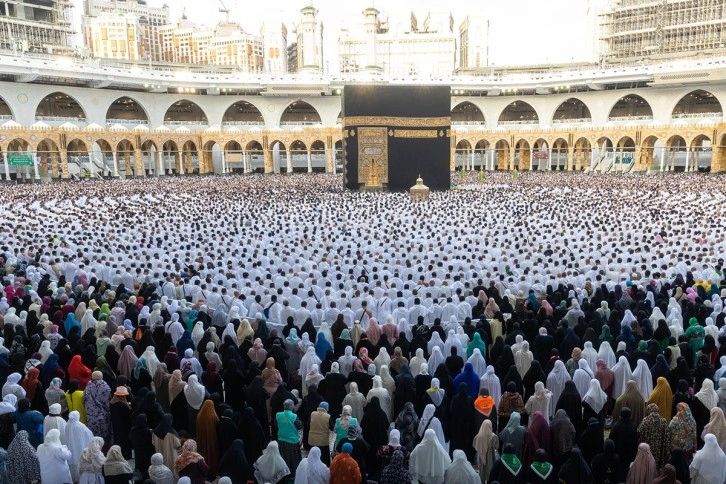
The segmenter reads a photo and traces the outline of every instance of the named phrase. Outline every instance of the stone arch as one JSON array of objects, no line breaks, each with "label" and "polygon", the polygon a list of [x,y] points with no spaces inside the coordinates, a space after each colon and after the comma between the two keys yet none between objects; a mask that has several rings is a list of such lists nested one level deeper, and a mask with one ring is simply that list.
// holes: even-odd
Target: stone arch
[{"label": "stone arch", "polygon": [[490,150],[490,144],[488,140],[484,139],[479,139],[474,147],[474,159],[473,161],[475,170],[480,170],[484,169],[487,165],[487,157]]},{"label": "stone arch", "polygon": [[653,110],[648,101],[641,96],[631,93],[623,96],[615,102],[609,111],[608,120],[613,121],[642,120],[648,120],[653,118]]},{"label": "stone arch", "polygon": [[567,141],[563,138],[557,138],[552,144],[551,152],[552,154],[552,160],[551,169],[553,170],[564,171],[567,166],[569,155],[569,146]]},{"label": "stone arch", "polygon": [[36,107],[35,116],[35,121],[43,121],[49,124],[53,123],[59,125],[65,122],[80,123],[85,123],[87,118],[86,111],[78,101],[73,97],[61,91],[56,91],[46,96],[40,101]]},{"label": "stone arch", "polygon": [[486,122],[485,117],[480,108],[471,102],[467,101],[463,101],[454,106],[451,111],[451,116],[452,124],[467,125],[480,125],[485,126]]},{"label": "stone arch", "polygon": [[551,167],[549,162],[550,158],[550,144],[545,138],[538,138],[533,144],[531,163],[531,169],[540,171],[545,169],[550,169]]},{"label": "stone arch", "polygon": [[223,145],[224,157],[226,166],[228,172],[244,172],[244,151],[241,144],[236,140],[229,140]]},{"label": "stone arch", "polygon": [[[260,169],[264,170],[264,152],[262,143],[257,140],[252,140],[247,143],[245,149],[247,152],[247,164],[246,171],[249,172],[256,171]],[[272,144],[270,146],[272,150]]]},{"label": "stone arch", "polygon": [[116,148],[119,170],[120,175],[122,171],[125,176],[137,176],[136,163],[136,154],[133,143],[127,139],[121,139],[117,144]]},{"label": "stone arch", "polygon": [[133,126],[149,124],[149,117],[146,108],[134,98],[127,96],[121,96],[110,104],[106,111],[105,119],[108,126],[116,124],[132,125]]},{"label": "stone arch", "polygon": [[287,172],[294,172],[296,167],[301,171],[303,166],[307,166],[308,147],[304,141],[298,139],[291,142],[288,148],[289,157],[289,161],[286,167]]},{"label": "stone arch", "polygon": [[199,150],[196,143],[192,140],[186,140],[182,146],[182,159],[184,166],[184,173],[200,173],[203,162],[200,158]]},{"label": "stone arch", "polygon": [[215,140],[208,140],[203,146],[202,153],[199,159],[199,174],[214,173],[225,173],[226,169],[224,166],[223,151],[223,147]]},{"label": "stone arch", "polygon": [[196,103],[187,99],[181,99],[171,104],[164,113],[164,124],[169,126],[190,125],[208,125],[208,119],[207,115],[201,107]]},{"label": "stone arch", "polygon": [[657,136],[651,135],[642,140],[640,149],[639,164],[644,167],[649,168],[653,168],[656,155],[656,145],[659,144],[659,140]]},{"label": "stone arch", "polygon": [[698,89],[688,93],[679,99],[671,111],[671,119],[710,118],[722,119],[723,115],[723,111],[722,106],[718,98],[710,92],[705,90]]},{"label": "stone arch", "polygon": [[500,139],[495,146],[497,163],[496,161],[496,170],[505,170],[509,169],[510,150],[510,146],[508,141],[504,139]]},{"label": "stone arch", "polygon": [[162,146],[162,153],[163,163],[166,168],[168,174],[179,174],[183,173],[182,159],[180,150],[176,142],[172,140],[166,140]]},{"label": "stone arch", "polygon": [[690,156],[689,165],[690,171],[709,172],[711,171],[713,151],[711,138],[705,134],[699,134],[691,141],[689,154]]},{"label": "stone arch", "polygon": [[552,117],[553,124],[574,123],[578,122],[583,123],[592,121],[592,116],[589,107],[580,99],[573,97],[562,102],[556,109]]},{"label": "stone arch", "polygon": [[309,167],[314,171],[320,171],[324,172],[327,171],[327,164],[326,149],[325,142],[319,139],[313,141],[310,145],[310,162]]},{"label": "stone arch", "polygon": [[36,147],[36,152],[39,159],[40,167],[40,172],[43,174],[50,172],[53,178],[58,178],[62,171],[60,150],[56,141],[48,138],[44,138],[39,141]]},{"label": "stone arch", "polygon": [[[278,139],[269,142],[269,147],[270,155],[272,158],[272,167],[275,173],[280,173],[283,165],[287,166],[287,157],[288,149],[285,143]],[[290,171],[292,171],[292,167],[290,167]]]},{"label": "stone arch", "polygon": [[574,144],[574,158],[573,162],[575,170],[580,171],[587,169],[590,164],[592,149],[590,141],[584,137],[579,137]]},{"label": "stone arch", "polygon": [[150,175],[150,174],[159,175],[163,162],[159,159],[160,154],[157,143],[150,139],[146,139],[141,145],[142,161],[142,165],[145,172]]},{"label": "stone arch", "polygon": [[720,141],[715,149],[717,150],[715,158],[716,163],[715,166],[712,166],[711,171],[720,172],[724,171],[724,164],[726,161],[726,133],[720,136]]},{"label": "stone arch", "polygon": [[5,100],[1,95],[0,97],[0,120],[14,120],[15,118],[14,114],[11,107]]},{"label": "stone arch", "polygon": [[462,139],[457,142],[455,149],[455,169],[466,169],[470,164],[470,159],[472,151],[472,146],[468,139]]},{"label": "stone arch", "polygon": [[[8,156],[15,155],[28,155],[33,156],[32,148],[29,142],[23,138],[14,138],[7,144],[7,152]],[[33,167],[24,165],[22,166],[13,166],[10,168],[14,171],[16,179],[25,178],[26,175],[31,178]]]},{"label": "stone arch", "polygon": [[538,124],[540,118],[535,108],[530,104],[522,100],[515,100],[504,108],[499,115],[498,122],[499,125],[515,125]]},{"label": "stone arch", "polygon": [[531,149],[530,144],[526,139],[521,139],[516,142],[515,146],[514,163],[514,168],[518,170],[529,170],[531,163]]},{"label": "stone arch", "polygon": [[239,100],[228,107],[225,112],[222,119],[222,126],[249,125],[259,125],[263,126],[265,123],[261,110],[254,104],[246,100]]},{"label": "stone arch", "polygon": [[296,100],[287,105],[283,111],[280,118],[279,123],[280,126],[287,125],[312,125],[321,124],[321,117],[317,109],[310,104],[301,100]]}]

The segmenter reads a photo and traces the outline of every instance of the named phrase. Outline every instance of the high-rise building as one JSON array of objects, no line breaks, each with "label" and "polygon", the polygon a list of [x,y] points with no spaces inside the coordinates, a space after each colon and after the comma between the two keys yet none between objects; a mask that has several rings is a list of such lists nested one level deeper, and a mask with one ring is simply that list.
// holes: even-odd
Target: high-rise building
[{"label": "high-rise building", "polygon": [[[169,7],[165,5],[159,8],[147,5],[146,0],[85,0],[83,24],[84,38],[90,55],[94,57],[107,57],[117,59],[159,61],[163,61],[162,48],[162,40],[160,29],[170,23],[170,16]],[[123,27],[127,29],[126,33],[122,32]]]},{"label": "high-rise building", "polygon": [[301,10],[301,16],[295,26],[298,72],[318,73],[322,71],[323,65],[323,23],[318,17],[318,10],[313,6],[312,1]]},{"label": "high-rise building", "polygon": [[710,56],[726,54],[726,0],[614,0],[602,17],[602,40],[605,48],[604,57],[605,62],[624,62],[677,57],[687,54]]},{"label": "high-rise building", "polygon": [[482,16],[468,15],[460,25],[459,30],[459,68],[463,70],[483,68],[489,66],[488,51],[488,37],[489,23],[488,19]]},{"label": "high-rise building", "polygon": [[413,12],[408,19],[389,19],[374,8],[368,8],[362,12],[362,20],[350,27],[341,30],[339,41],[339,63],[341,72],[346,73],[367,72],[373,74],[380,72],[388,76],[399,77],[409,76],[426,77],[451,74],[456,66],[456,49],[457,39],[453,30],[453,16],[448,12],[428,12],[421,23]]},{"label": "high-rise building", "polygon": [[288,52],[287,39],[288,33],[287,28],[283,23],[273,22],[264,22],[260,29],[263,45],[263,55],[265,64],[264,68],[264,72],[271,75],[276,75],[288,73]]},{"label": "high-rise building", "polygon": [[10,50],[14,52],[30,52],[60,54],[69,54],[73,52],[72,37],[74,33],[71,20],[72,4],[70,0],[16,0],[0,2],[0,48]]}]

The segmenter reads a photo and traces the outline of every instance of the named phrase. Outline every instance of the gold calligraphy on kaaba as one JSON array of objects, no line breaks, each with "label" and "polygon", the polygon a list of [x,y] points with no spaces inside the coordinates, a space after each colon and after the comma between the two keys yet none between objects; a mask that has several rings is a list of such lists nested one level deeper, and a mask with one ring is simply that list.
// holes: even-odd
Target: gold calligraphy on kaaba
[{"label": "gold calligraphy on kaaba", "polygon": [[393,137],[400,138],[437,138],[439,130],[416,130],[402,129],[398,129],[393,131]]},{"label": "gold calligraphy on kaaba", "polygon": [[442,127],[451,125],[451,116],[441,117],[428,117],[424,118],[412,117],[365,116],[355,116],[353,117],[345,117],[343,120],[343,126],[374,126],[397,127]]},{"label": "gold calligraphy on kaaba", "polygon": [[368,182],[371,169],[374,170],[375,177],[382,183],[388,183],[388,145],[387,128],[383,127],[358,127],[358,155],[359,159],[358,180],[359,184]]}]

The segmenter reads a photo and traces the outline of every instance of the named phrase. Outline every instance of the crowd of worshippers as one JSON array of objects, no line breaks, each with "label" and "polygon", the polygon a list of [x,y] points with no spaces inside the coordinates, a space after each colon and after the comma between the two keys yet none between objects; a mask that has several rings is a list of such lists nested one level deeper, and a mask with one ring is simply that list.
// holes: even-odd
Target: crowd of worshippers
[{"label": "crowd of worshippers", "polygon": [[[686,229],[687,221],[673,221],[664,232],[640,225],[628,248],[612,248],[628,234],[619,233],[584,250],[593,240],[581,237],[558,241],[556,233],[511,221],[492,225],[489,243],[540,229],[545,245],[488,247],[487,257],[467,259],[463,254],[485,243],[475,237],[475,227],[457,229],[462,240],[389,231],[391,251],[413,251],[384,262],[374,239],[343,223],[335,229],[343,241],[361,239],[358,254],[330,248],[337,243],[322,233],[299,239],[301,246],[273,244],[276,232],[250,240],[246,250],[233,254],[228,248],[244,242],[239,234],[211,245],[203,236],[187,245],[183,236],[164,233],[156,243],[134,245],[123,231],[64,233],[56,212],[72,199],[87,207],[113,198],[120,213],[151,203],[144,190],[158,182],[138,181],[119,185],[120,194],[86,198],[68,191],[50,202],[26,201],[28,209],[46,213],[54,235],[30,243],[35,229],[17,228],[0,248],[4,274],[0,304],[0,482],[17,483],[281,483],[558,483],[726,483],[726,280],[721,269],[723,249],[709,232]],[[330,177],[290,177],[317,191],[306,203],[326,221],[337,193],[327,189]],[[354,195],[362,210],[411,205],[398,195]],[[526,192],[539,203],[547,201],[524,174],[515,187],[494,190],[512,201]],[[586,177],[536,178],[566,193],[584,189]],[[701,200],[700,211],[719,198],[684,190],[684,200]],[[258,180],[239,177],[229,183],[257,191]],[[686,176],[680,182],[692,189],[709,182]],[[406,216],[380,212],[390,228]],[[181,264],[178,259],[203,248],[210,250]],[[106,236],[107,258],[93,237]],[[140,265],[141,254],[157,259],[152,266]],[[604,215],[593,234],[607,231]],[[456,194],[454,200],[477,198],[477,194]],[[185,181],[189,189],[211,181]],[[655,193],[664,181],[646,182]],[[187,197],[167,193],[176,205]],[[428,226],[406,220],[418,231]],[[432,263],[445,252],[448,262]],[[193,197],[211,201],[219,194]]]}]

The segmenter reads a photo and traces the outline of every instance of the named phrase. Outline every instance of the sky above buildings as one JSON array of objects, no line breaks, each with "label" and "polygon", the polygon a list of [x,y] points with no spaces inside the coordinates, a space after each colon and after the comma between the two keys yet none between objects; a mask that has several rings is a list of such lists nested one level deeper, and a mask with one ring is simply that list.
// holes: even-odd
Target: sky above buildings
[{"label": "sky above buildings", "polygon": [[[436,12],[449,11],[454,15],[455,31],[458,37],[458,27],[468,14],[483,15],[490,19],[489,43],[490,65],[529,65],[597,60],[597,15],[608,0],[451,0],[444,2],[436,0],[352,0],[343,3],[339,0],[313,0],[324,26],[324,52],[327,69],[331,72],[338,71],[337,42],[339,30],[360,20],[363,9],[372,5],[392,18],[408,18],[413,10],[421,22],[428,11]],[[286,24],[290,33],[300,11],[310,0],[205,0],[147,0],[150,5],[160,6],[166,3],[170,8],[172,20],[178,19],[184,10],[188,19],[200,24],[211,26],[224,19],[225,14],[219,11],[223,2],[230,11],[230,20],[237,21],[248,31],[256,34],[262,21],[277,20]],[[76,16],[80,18],[83,0],[77,0]],[[289,35],[288,41],[292,42],[293,35]]]}]

